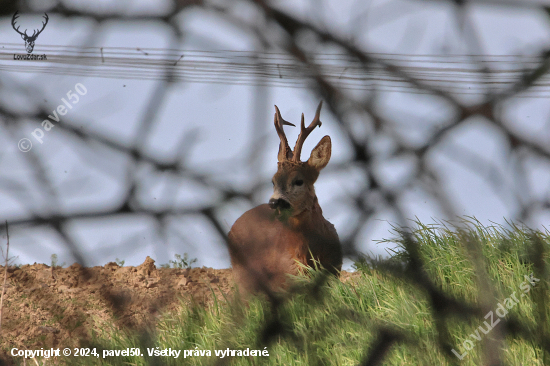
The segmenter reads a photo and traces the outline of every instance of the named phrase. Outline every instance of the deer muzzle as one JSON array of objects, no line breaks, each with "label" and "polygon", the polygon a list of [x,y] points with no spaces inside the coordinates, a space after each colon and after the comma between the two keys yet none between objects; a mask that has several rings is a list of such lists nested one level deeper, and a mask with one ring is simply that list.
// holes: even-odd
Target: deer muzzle
[{"label": "deer muzzle", "polygon": [[281,198],[275,199],[277,198],[271,198],[269,201],[269,205],[271,209],[290,209],[291,207],[290,203],[287,201]]}]

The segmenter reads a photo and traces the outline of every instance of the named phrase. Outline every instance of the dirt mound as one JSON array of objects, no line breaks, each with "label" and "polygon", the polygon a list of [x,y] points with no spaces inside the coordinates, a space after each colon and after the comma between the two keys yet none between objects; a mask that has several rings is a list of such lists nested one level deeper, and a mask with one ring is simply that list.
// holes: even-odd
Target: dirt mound
[{"label": "dirt mound", "polygon": [[[10,364],[8,353],[13,347],[24,350],[31,349],[83,346],[90,339],[91,331],[102,321],[110,321],[120,328],[138,329],[154,323],[160,312],[176,312],[181,305],[182,300],[187,303],[194,302],[207,306],[213,302],[213,292],[218,299],[230,293],[234,287],[232,269],[193,268],[189,269],[167,268],[156,268],[152,259],[148,256],[144,263],[136,267],[121,267],[113,262],[101,267],[84,268],[76,263],[67,268],[51,267],[44,264],[24,265],[20,267],[9,266],[3,307],[0,360]],[[351,275],[343,271],[341,280],[346,280]],[[4,274],[4,268],[0,265],[0,273]]]},{"label": "dirt mound", "polygon": [[[230,292],[233,285],[231,269],[194,268],[190,269],[156,268],[152,259],[148,257],[144,263],[136,267],[120,267],[114,261],[102,267],[83,268],[77,262],[68,268],[50,267],[44,264],[24,265],[20,267],[9,267],[3,306],[1,344],[0,358],[6,361],[6,352],[14,347],[21,349],[32,349],[80,346],[84,342],[89,339],[91,330],[98,324],[97,320],[113,320],[118,327],[139,328],[152,323],[161,311],[172,311],[181,306],[181,300],[207,305],[213,300],[212,291],[219,297]],[[4,274],[4,268],[0,266],[0,273]]]}]

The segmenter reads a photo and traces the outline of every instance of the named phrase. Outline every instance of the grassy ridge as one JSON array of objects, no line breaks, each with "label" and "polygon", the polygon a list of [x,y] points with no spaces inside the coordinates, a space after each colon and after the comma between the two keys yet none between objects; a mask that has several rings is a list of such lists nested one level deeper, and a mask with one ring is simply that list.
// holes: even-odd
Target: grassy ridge
[{"label": "grassy ridge", "polygon": [[[376,358],[374,350],[388,347],[386,353],[381,353],[383,365],[484,365],[495,353],[507,365],[541,365],[550,363],[548,352],[545,361],[540,339],[548,340],[550,312],[548,298],[549,233],[534,232],[513,226],[510,230],[500,227],[484,227],[472,221],[466,230],[452,230],[443,225],[428,226],[417,223],[410,239],[404,234],[393,240],[403,249],[386,261],[357,263],[358,272],[346,284],[330,277],[326,282],[321,275],[315,275],[313,280],[303,277],[299,278],[297,288],[288,301],[284,301],[274,314],[272,305],[261,299],[252,299],[245,305],[238,299],[220,299],[212,308],[184,307],[180,314],[166,314],[148,336],[129,335],[106,327],[99,339],[105,349],[124,349],[138,346],[145,357],[111,357],[104,360],[104,364],[129,365],[204,365],[229,363],[237,365],[355,365]],[[431,291],[414,281],[418,268],[411,268],[412,263],[418,264],[420,258],[421,267],[435,288],[478,312],[434,311]],[[147,347],[162,349],[202,351],[210,350],[211,356],[184,356],[184,351],[177,357],[148,357]],[[270,356],[215,356],[215,350],[263,350],[265,346]],[[493,312],[493,322],[498,320],[499,303],[508,312],[502,321],[486,334],[480,328],[489,329],[491,318],[484,318],[489,311]],[[69,363],[101,364],[101,359],[71,358]],[[410,253],[410,242],[417,242],[418,258]],[[462,360],[455,356],[446,346],[452,347]]]}]

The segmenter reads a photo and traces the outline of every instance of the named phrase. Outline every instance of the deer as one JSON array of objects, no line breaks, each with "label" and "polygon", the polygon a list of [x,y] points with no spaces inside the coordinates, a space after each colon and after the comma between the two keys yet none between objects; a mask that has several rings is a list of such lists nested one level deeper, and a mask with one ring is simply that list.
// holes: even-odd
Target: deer
[{"label": "deer", "polygon": [[17,10],[12,18],[12,26],[15,31],[20,34],[22,38],[25,42],[25,46],[27,53],[31,54],[35,46],[35,42],[37,38],[45,28],[48,22],[49,18],[46,12],[44,16],[45,21],[42,24],[42,29],[39,30],[37,29],[34,30],[32,35],[30,37],[27,33],[27,29],[23,32],[19,31],[20,26],[16,26],[16,21],[19,16]]},{"label": "deer", "polygon": [[320,114],[322,106],[321,100],[311,123],[306,129],[303,112],[301,118],[301,129],[293,151],[291,150],[283,129],[283,125],[296,126],[282,118],[279,108],[275,105],[274,125],[280,141],[279,145],[277,170],[272,179],[273,193],[268,202],[249,210],[236,220],[228,235],[228,245],[234,276],[240,290],[246,293],[271,292],[278,292],[288,287],[288,275],[297,275],[305,266],[314,268],[319,265],[338,277],[342,264],[342,249],[335,227],[324,217],[315,192],[314,185],[321,171],[329,162],[331,155],[331,140],[328,135],[324,136],[312,151],[308,160],[303,162],[300,159],[302,148],[307,137],[317,126],[321,127]]}]

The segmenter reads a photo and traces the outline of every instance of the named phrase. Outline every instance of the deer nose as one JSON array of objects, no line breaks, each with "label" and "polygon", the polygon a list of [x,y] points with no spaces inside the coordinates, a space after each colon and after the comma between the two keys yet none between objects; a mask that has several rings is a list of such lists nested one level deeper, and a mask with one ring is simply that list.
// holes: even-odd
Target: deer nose
[{"label": "deer nose", "polygon": [[279,199],[271,198],[269,201],[269,205],[271,209],[275,209],[279,208],[282,209],[287,209],[291,207],[289,203],[285,200],[280,198]]}]

